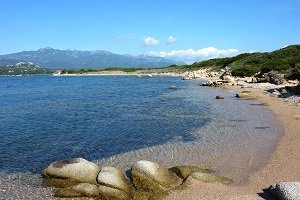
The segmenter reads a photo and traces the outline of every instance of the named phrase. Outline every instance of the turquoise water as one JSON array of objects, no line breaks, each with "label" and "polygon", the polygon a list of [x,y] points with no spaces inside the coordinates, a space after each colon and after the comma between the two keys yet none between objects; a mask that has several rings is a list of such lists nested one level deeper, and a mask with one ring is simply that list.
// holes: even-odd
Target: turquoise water
[{"label": "turquoise water", "polygon": [[[250,172],[262,166],[267,160],[275,146],[281,132],[281,128],[270,111],[253,100],[247,101],[234,99],[234,91],[227,91],[220,89],[200,87],[198,81],[183,81],[177,77],[167,77],[139,78],[132,76],[65,77],[42,76],[0,77],[0,187],[7,188],[18,186],[19,190],[6,192],[6,197],[33,195],[48,198],[50,192],[41,186],[39,175],[42,169],[56,160],[80,157],[96,162],[102,166],[109,165],[126,170],[137,160],[145,159],[159,162],[167,166],[172,166],[182,164],[195,164],[208,167],[239,182],[244,180]],[[225,95],[225,100],[216,100],[215,95]],[[175,85],[180,89],[176,90],[168,89],[170,85]]]}]

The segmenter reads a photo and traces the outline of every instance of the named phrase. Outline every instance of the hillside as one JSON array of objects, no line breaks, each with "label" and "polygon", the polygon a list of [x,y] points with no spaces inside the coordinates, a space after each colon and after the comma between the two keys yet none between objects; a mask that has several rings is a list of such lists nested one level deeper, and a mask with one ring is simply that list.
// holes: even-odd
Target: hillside
[{"label": "hillside", "polygon": [[238,55],[234,57],[226,58],[221,58],[206,60],[208,61],[197,62],[190,65],[186,65],[176,66],[177,69],[188,70],[195,70],[203,68],[212,68],[215,70],[219,70],[226,67],[226,66],[230,67],[233,76],[252,76],[259,72],[266,73],[264,72],[275,71],[285,74],[286,78],[293,79],[300,79],[300,45],[292,45],[272,52],[260,53],[246,53]]},{"label": "hillside", "polygon": [[20,62],[14,65],[0,65],[0,75],[21,75],[38,74],[48,74],[53,72],[53,71],[43,68],[42,68],[37,65],[30,62]]},{"label": "hillside", "polygon": [[91,68],[98,69],[110,67],[123,67],[146,68],[152,68],[163,67],[168,66],[174,64],[184,64],[174,61],[159,57],[154,57],[142,55],[138,56],[124,55],[115,54],[110,52],[104,51],[89,51],[67,50],[61,50],[50,48],[45,48],[35,51],[26,51],[10,54],[4,55],[0,55],[0,65],[13,65],[19,62],[32,62],[37,64],[42,67],[50,69],[74,69]]}]

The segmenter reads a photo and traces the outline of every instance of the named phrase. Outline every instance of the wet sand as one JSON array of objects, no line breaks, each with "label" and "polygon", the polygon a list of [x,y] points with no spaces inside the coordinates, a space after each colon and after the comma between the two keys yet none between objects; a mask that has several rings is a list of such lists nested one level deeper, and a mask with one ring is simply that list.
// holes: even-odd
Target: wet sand
[{"label": "wet sand", "polygon": [[284,133],[277,146],[273,154],[270,158],[266,165],[250,175],[250,177],[247,182],[241,185],[236,185],[226,186],[218,184],[205,184],[198,181],[193,181],[186,190],[173,192],[168,197],[169,200],[208,199],[264,199],[263,189],[267,188],[272,184],[284,181],[299,181],[300,179],[300,131],[300,108],[299,103],[290,103],[271,96],[263,91],[264,90],[258,88],[254,89],[241,89],[240,86],[226,86],[226,89],[230,90],[239,91],[250,90],[252,96],[256,97],[258,101],[267,106],[271,110],[283,127]]}]

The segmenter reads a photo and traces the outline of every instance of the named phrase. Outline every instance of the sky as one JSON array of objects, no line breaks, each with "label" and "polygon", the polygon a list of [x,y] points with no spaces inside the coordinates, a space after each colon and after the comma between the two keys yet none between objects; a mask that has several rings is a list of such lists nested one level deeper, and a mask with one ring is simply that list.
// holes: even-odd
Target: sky
[{"label": "sky", "polygon": [[51,47],[56,49],[87,50],[104,50],[119,54],[126,54],[139,55],[143,54],[163,57],[189,63],[219,57],[233,56],[240,53],[258,51],[262,52],[275,50],[291,44],[300,44],[300,0],[195,0],[0,0],[0,55],[28,50],[36,50],[40,48]]}]

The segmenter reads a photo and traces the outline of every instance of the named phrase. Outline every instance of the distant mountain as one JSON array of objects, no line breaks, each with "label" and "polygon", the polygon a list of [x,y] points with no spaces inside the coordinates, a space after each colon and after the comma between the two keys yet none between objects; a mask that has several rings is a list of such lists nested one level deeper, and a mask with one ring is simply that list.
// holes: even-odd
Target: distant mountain
[{"label": "distant mountain", "polygon": [[169,66],[173,64],[184,64],[175,61],[159,57],[154,57],[143,55],[140,56],[124,55],[115,54],[107,51],[89,51],[67,50],[61,50],[50,48],[43,48],[36,51],[25,51],[4,55],[0,55],[0,65],[13,65],[19,62],[32,62],[42,67],[53,69],[73,69],[90,68],[94,68],[98,69],[110,67],[125,67],[148,68],[155,68]]}]

